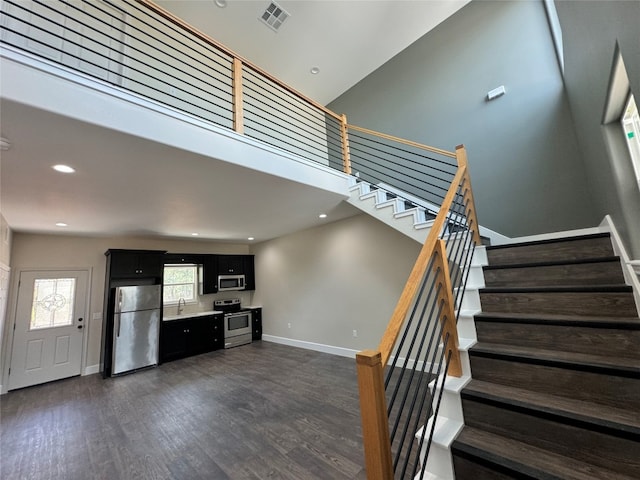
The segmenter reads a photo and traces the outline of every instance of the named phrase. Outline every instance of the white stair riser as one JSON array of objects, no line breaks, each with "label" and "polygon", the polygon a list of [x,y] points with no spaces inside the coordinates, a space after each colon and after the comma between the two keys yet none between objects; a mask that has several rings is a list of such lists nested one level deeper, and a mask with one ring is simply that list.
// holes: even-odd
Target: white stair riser
[{"label": "white stair riser", "polygon": [[469,289],[473,288],[476,289],[485,288],[485,283],[483,273],[482,266],[472,265],[469,271],[469,275],[467,281],[467,288]]},{"label": "white stair riser", "polygon": [[459,337],[463,337],[472,339],[477,340],[477,334],[475,324],[473,317],[465,315],[460,315],[457,326],[458,333]]},{"label": "white stair riser", "polygon": [[433,442],[430,448],[429,457],[426,463],[426,471],[435,475],[444,480],[454,480],[455,478],[451,453],[449,449],[441,446]]},{"label": "white stair riser", "polygon": [[480,310],[481,308],[479,290],[475,288],[468,287],[466,290],[459,308],[462,310]]},{"label": "white stair riser", "polygon": [[[445,388],[440,401],[440,405],[438,415],[442,415],[450,419],[462,422],[464,421],[461,398],[459,393],[449,391]],[[434,393],[433,404],[434,412],[437,405],[438,397],[440,393],[440,388],[438,387]]]}]

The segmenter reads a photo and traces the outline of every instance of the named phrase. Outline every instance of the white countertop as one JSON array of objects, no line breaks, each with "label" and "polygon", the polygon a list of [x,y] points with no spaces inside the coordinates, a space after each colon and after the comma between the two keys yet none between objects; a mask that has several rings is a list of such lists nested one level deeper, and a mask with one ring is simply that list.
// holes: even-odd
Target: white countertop
[{"label": "white countertop", "polygon": [[163,315],[163,321],[170,321],[174,320],[191,318],[210,315],[221,314],[224,312],[220,311],[212,310],[213,311],[208,311],[192,313],[183,313],[179,315]]}]

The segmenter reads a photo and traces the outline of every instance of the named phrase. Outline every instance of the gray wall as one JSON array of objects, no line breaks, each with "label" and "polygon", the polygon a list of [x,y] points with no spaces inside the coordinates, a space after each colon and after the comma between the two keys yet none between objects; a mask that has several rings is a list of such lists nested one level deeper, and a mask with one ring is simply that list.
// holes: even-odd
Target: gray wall
[{"label": "gray wall", "polygon": [[601,217],[607,213],[611,215],[632,258],[640,258],[640,191],[637,187],[626,147],[620,129],[604,128],[602,124],[615,48],[617,42],[628,74],[631,89],[635,94],[636,102],[640,101],[640,2],[636,0],[628,1],[560,1],[556,3],[563,34],[565,65],[565,82],[592,193],[596,213]]},{"label": "gray wall", "polygon": [[[352,350],[375,349],[380,341],[421,247],[419,243],[367,215],[358,215],[350,218],[253,245],[252,251],[255,255],[256,285],[253,302],[263,306],[263,333],[268,335]],[[355,339],[352,333],[355,328],[359,335]]]},{"label": "gray wall", "polygon": [[[543,5],[538,1],[486,1],[474,0],[447,20],[330,104],[332,110],[346,114],[350,123],[450,150],[462,142],[467,147],[480,224],[510,237],[598,225],[603,215],[593,209],[570,112]],[[487,91],[504,84],[508,94],[490,102],[485,101]]]}]

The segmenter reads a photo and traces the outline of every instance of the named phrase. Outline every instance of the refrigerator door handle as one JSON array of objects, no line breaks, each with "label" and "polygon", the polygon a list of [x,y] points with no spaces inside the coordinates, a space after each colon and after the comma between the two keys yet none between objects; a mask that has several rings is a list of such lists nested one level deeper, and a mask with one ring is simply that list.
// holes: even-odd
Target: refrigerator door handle
[{"label": "refrigerator door handle", "polygon": [[122,311],[122,306],[123,294],[122,290],[118,289],[118,306],[117,311],[120,312]]},{"label": "refrigerator door handle", "polygon": [[121,314],[117,313],[116,315],[115,313],[115,319],[117,322],[116,336],[119,337],[120,337],[120,333],[121,319],[120,320]]}]

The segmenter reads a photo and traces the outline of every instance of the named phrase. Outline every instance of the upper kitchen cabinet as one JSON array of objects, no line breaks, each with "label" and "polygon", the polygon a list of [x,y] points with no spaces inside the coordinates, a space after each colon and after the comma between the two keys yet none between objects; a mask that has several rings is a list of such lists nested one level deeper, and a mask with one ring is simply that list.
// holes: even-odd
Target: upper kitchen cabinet
[{"label": "upper kitchen cabinet", "polygon": [[171,253],[167,253],[164,257],[164,264],[194,264],[199,265],[203,263],[203,254],[193,254]]},{"label": "upper kitchen cabinet", "polygon": [[218,289],[218,255],[208,254],[206,255],[202,255],[202,262],[199,268],[199,295],[217,293]]},{"label": "upper kitchen cabinet", "polygon": [[151,250],[131,250],[111,249],[104,253],[107,257],[107,277],[110,283],[115,280],[121,285],[128,284],[149,283],[158,284],[162,283],[165,251]]},{"label": "upper kitchen cabinet", "polygon": [[244,269],[246,290],[251,290],[251,291],[255,290],[255,278],[254,259],[254,255],[244,255],[243,258]]},{"label": "upper kitchen cabinet", "polygon": [[243,255],[218,255],[218,275],[235,275],[244,274],[245,264]]}]

